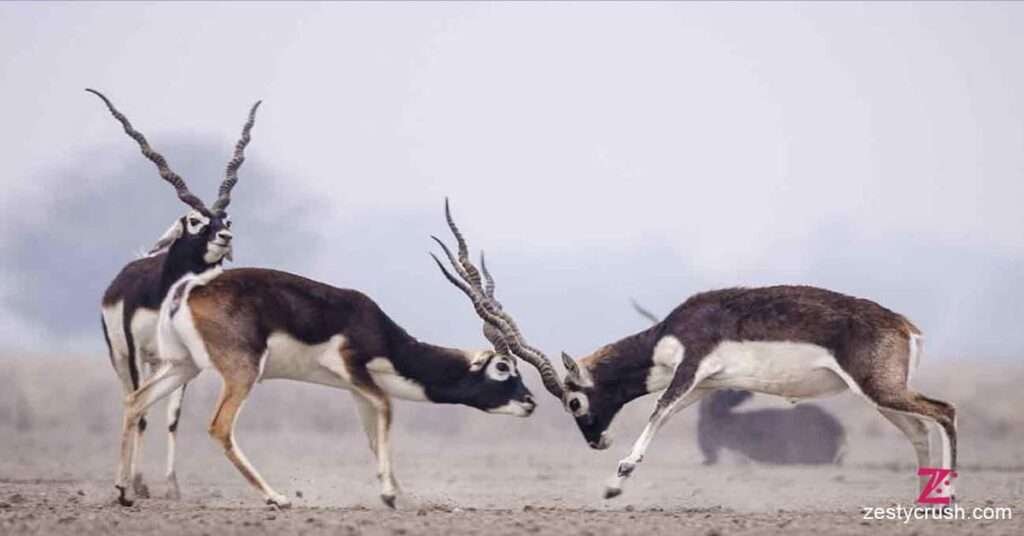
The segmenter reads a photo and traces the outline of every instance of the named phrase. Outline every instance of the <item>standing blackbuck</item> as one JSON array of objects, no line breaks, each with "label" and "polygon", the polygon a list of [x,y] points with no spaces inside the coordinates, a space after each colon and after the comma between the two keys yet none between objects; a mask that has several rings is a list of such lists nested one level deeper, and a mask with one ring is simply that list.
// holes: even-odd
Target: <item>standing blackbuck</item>
[{"label": "standing blackbuck", "polygon": [[[909,379],[919,360],[923,335],[908,319],[871,301],[809,286],[778,286],[762,288],[737,288],[709,291],[691,297],[650,328],[605,346],[576,362],[564,352],[562,356],[567,372],[561,399],[592,449],[605,449],[611,444],[607,430],[615,415],[627,402],[649,393],[663,390],[642,433],[605,488],[606,499],[621,494],[623,484],[639,464],[657,432],[673,414],[718,389],[738,389],[796,399],[813,398],[850,390],[862,397],[907,436],[916,452],[918,466],[927,466],[931,457],[927,422],[937,423],[942,443],[941,467],[954,470],[956,463],[956,412],[951,404],[924,396],[909,388]],[[943,492],[953,497],[953,489],[947,485]]]},{"label": "standing blackbuck", "polygon": [[[706,465],[717,463],[719,451],[725,449],[735,451],[754,461],[772,464],[839,464],[842,458],[845,444],[845,432],[840,422],[826,410],[814,404],[801,404],[797,407],[784,409],[768,408],[738,412],[734,409],[754,395],[749,391],[723,389],[712,393],[700,400],[698,409],[697,440]],[[660,322],[659,318],[634,300],[632,304],[637,313],[654,324]]]},{"label": "standing blackbuck", "polygon": [[494,298],[494,282],[488,275],[485,287],[465,254],[465,242],[449,218],[462,253],[457,261],[444,247],[462,281],[441,268],[469,297],[486,323],[484,333],[493,345],[493,350],[465,350],[431,345],[411,336],[367,296],[355,290],[341,289],[285,272],[263,269],[235,269],[179,282],[171,289],[171,298],[162,305],[158,326],[158,355],[165,362],[129,399],[122,440],[122,461],[117,483],[122,504],[132,504],[128,484],[133,453],[132,440],[144,410],[206,369],[213,368],[222,378],[222,391],[209,427],[209,434],[223,446],[226,455],[252,486],[259,490],[268,504],[286,508],[288,499],[271,488],[248,461],[235,440],[234,429],[240,409],[257,381],[279,378],[319,384],[351,391],[372,451],[377,460],[381,500],[392,508],[399,488],[392,471],[389,430],[392,418],[392,397],[426,402],[462,404],[491,413],[528,417],[536,404],[522,381],[512,352],[526,353],[517,332],[511,330]]},{"label": "standing blackbuck", "polygon": [[[112,365],[121,381],[125,397],[138,389],[146,370],[158,362],[156,329],[159,309],[174,283],[186,277],[193,277],[220,271],[223,260],[231,260],[232,247],[231,223],[226,212],[250,136],[259,102],[252,106],[219,189],[219,196],[210,209],[201,200],[189,191],[183,179],[171,170],[163,156],[152,149],[144,136],[134,128],[103,94],[95,90],[87,89],[102,100],[130,137],[137,141],[143,155],[157,166],[160,176],[174,187],[180,200],[192,208],[189,213],[176,220],[145,256],[126,265],[108,287],[101,301],[101,322]],[[180,496],[175,470],[175,439],[185,387],[184,383],[175,391],[168,404],[168,438],[167,465],[168,497],[175,498]],[[146,427],[145,416],[141,416],[132,439],[135,463],[126,468],[132,476],[132,486],[138,496],[146,497],[149,493],[137,468],[143,433]]]}]

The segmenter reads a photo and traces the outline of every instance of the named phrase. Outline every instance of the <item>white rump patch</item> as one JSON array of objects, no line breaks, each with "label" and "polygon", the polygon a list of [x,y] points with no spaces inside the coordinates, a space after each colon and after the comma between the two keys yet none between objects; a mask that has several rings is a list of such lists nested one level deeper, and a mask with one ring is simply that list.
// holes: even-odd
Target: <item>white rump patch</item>
[{"label": "white rump patch", "polygon": [[685,349],[681,342],[675,336],[669,335],[660,339],[654,348],[652,357],[653,365],[648,374],[646,381],[646,388],[648,393],[660,391],[668,387],[674,375],[675,370],[682,361]]},{"label": "white rump patch", "polygon": [[918,334],[910,334],[909,339],[908,364],[907,383],[909,386],[912,376],[920,364],[920,356],[922,348],[921,340],[923,337]]},{"label": "white rump patch", "polygon": [[[187,302],[191,290],[198,286],[205,285],[220,275],[224,270],[218,265],[197,275],[187,274],[170,287],[170,291],[161,304],[157,329],[157,356],[160,361],[183,362],[191,361],[193,365],[202,370],[213,366],[204,342],[195,326],[194,320]],[[180,285],[186,285],[179,296]]]},{"label": "white rump patch", "polygon": [[836,394],[847,389],[849,376],[843,371],[830,351],[823,347],[809,343],[769,341],[723,341],[703,360],[700,367],[710,371],[718,369],[701,382],[701,387],[748,390],[793,399],[811,398]]}]

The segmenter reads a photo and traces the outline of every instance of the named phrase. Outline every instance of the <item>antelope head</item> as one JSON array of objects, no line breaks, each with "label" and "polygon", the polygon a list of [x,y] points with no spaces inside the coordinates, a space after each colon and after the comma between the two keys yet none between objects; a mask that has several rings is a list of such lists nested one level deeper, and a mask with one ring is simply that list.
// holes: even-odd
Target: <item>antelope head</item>
[{"label": "antelope head", "polygon": [[[446,198],[445,211],[447,223],[457,243],[457,254],[453,254],[444,242],[435,236],[431,236],[440,246],[455,273],[450,272],[438,256],[430,254],[447,280],[463,292],[470,300],[476,313],[483,321],[483,335],[492,344],[492,349],[477,353],[471,368],[477,370],[483,380],[480,390],[481,395],[493,400],[492,405],[506,399],[511,406],[499,406],[495,409],[529,405],[525,417],[536,407],[533,398],[518,374],[516,356],[531,364],[540,372],[545,388],[555,396],[561,398],[562,388],[557,372],[543,353],[526,343],[518,326],[495,297],[495,282],[487,267],[484,255],[481,251],[479,270],[470,260],[466,242],[454,221]],[[487,410],[493,412],[509,412],[504,410],[500,411]]]},{"label": "antelope head", "polygon": [[226,210],[231,201],[231,192],[238,179],[238,171],[245,159],[244,151],[250,140],[250,131],[254,125],[256,112],[261,102],[257,101],[251,108],[240,138],[236,144],[233,157],[226,167],[224,179],[219,188],[217,200],[208,208],[203,201],[189,190],[184,180],[171,169],[162,155],[152,149],[144,135],[133,128],[126,116],[119,112],[105,95],[94,89],[85,89],[100,98],[112,114],[121,124],[127,134],[138,143],[143,155],[155,164],[161,177],[175,188],[178,198],[192,209],[189,213],[175,221],[147,253],[151,255],[174,251],[196,266],[214,266],[232,258],[232,239],[231,222]]}]

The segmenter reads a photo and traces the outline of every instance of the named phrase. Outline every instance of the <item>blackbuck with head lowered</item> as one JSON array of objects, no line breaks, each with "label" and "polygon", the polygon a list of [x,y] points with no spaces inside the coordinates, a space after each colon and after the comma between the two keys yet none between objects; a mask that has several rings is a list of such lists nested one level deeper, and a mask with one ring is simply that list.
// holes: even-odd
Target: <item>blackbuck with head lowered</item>
[{"label": "blackbuck with head lowered", "polygon": [[[623,482],[633,473],[658,431],[672,415],[718,389],[737,389],[795,399],[813,398],[851,390],[875,408],[907,436],[916,452],[918,466],[927,466],[931,455],[927,423],[937,423],[941,439],[941,467],[955,470],[957,433],[956,414],[953,405],[923,395],[909,388],[909,379],[920,358],[922,334],[907,318],[871,301],[809,286],[778,286],[761,288],[733,288],[695,294],[650,328],[603,347],[577,361],[562,353],[566,370],[562,400],[591,448],[606,449],[610,443],[607,428],[624,404],[646,394],[663,390],[642,433],[605,488],[607,499],[621,494]],[[953,496],[952,487],[945,487],[943,492]]]},{"label": "blackbuck with head lowered", "polygon": [[[190,192],[184,180],[171,170],[164,157],[151,148],[146,138],[132,126],[126,117],[99,91],[87,89],[100,98],[128,135],[137,142],[143,155],[156,165],[160,176],[174,187],[180,200],[193,209],[189,213],[177,219],[144,256],[127,264],[106,289],[101,302],[101,322],[112,365],[120,380],[125,397],[139,388],[147,370],[158,362],[156,328],[159,309],[172,286],[181,279],[219,271],[224,260],[231,258],[233,237],[230,220],[226,212],[250,136],[259,102],[252,106],[219,189],[219,197],[209,209],[199,198]],[[168,495],[173,498],[180,496],[174,465],[176,434],[185,388],[184,384],[175,391],[168,404],[168,438],[167,465]],[[144,416],[140,416],[131,448],[136,452],[135,463],[128,468],[135,493],[144,497],[150,494],[137,467],[143,432],[146,427]]]},{"label": "blackbuck with head lowered", "polygon": [[165,362],[130,398],[123,431],[121,472],[116,483],[123,505],[133,501],[127,485],[133,453],[131,442],[145,409],[206,369],[213,368],[223,380],[221,393],[208,432],[222,446],[228,459],[269,504],[286,508],[288,499],[271,488],[244,456],[234,436],[237,415],[256,382],[267,379],[288,379],[345,389],[352,392],[371,450],[377,460],[381,499],[392,508],[399,488],[392,469],[389,432],[392,418],[392,397],[443,404],[462,404],[490,413],[527,417],[534,411],[535,401],[521,380],[513,351],[532,359],[518,333],[510,327],[494,298],[494,283],[489,274],[484,285],[465,253],[465,242],[449,216],[450,227],[458,240],[461,254],[457,260],[438,239],[461,280],[450,274],[438,260],[443,272],[468,296],[485,323],[484,333],[494,346],[489,350],[467,350],[438,346],[415,339],[367,296],[355,290],[342,289],[285,272],[263,269],[232,269],[209,277],[185,280],[172,287],[171,298],[161,308],[158,329],[159,356]]}]

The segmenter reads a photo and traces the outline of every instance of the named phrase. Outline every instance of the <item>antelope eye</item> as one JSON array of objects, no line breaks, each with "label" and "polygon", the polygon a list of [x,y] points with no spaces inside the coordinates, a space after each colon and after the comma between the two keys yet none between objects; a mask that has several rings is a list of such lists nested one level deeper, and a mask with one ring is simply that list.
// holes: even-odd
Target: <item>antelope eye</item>
[{"label": "antelope eye", "polygon": [[201,223],[200,220],[199,220],[195,218],[190,218],[189,220],[189,224],[192,226],[197,226]]},{"label": "antelope eye", "polygon": [[510,367],[504,362],[498,362],[495,366],[496,370],[500,372],[508,372],[510,371]]},{"label": "antelope eye", "polygon": [[575,398],[569,401],[569,407],[572,412],[575,412],[579,410],[581,405],[580,400]]},{"label": "antelope eye", "polygon": [[225,227],[229,229],[231,228],[232,224],[233,223],[229,220],[226,220],[224,223]]}]

